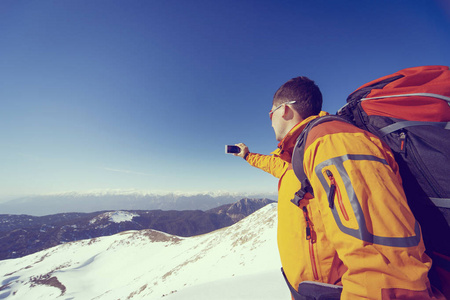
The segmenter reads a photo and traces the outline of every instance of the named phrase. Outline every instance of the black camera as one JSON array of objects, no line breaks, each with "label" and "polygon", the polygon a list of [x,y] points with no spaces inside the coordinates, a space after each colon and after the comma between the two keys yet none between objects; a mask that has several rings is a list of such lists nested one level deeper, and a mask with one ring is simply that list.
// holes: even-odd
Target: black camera
[{"label": "black camera", "polygon": [[225,153],[234,153],[236,154],[241,152],[241,148],[237,146],[233,145],[226,145],[225,148]]}]

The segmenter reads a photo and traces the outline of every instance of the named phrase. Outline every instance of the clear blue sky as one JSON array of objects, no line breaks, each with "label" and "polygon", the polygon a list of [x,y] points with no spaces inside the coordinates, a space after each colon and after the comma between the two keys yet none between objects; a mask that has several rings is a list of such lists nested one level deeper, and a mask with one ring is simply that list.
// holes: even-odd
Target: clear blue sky
[{"label": "clear blue sky", "polygon": [[305,75],[316,81],[324,95],[324,109],[333,113],[343,105],[348,94],[365,82],[407,67],[434,64],[450,65],[450,6],[446,0],[259,1],[111,0],[81,0],[39,1],[1,0],[0,5],[0,198],[9,196],[109,189],[155,191],[187,191],[276,192],[277,179],[246,164],[242,159],[224,154],[224,145],[245,142],[253,152],[269,153],[277,146],[268,116],[273,94],[281,84],[293,77]]}]

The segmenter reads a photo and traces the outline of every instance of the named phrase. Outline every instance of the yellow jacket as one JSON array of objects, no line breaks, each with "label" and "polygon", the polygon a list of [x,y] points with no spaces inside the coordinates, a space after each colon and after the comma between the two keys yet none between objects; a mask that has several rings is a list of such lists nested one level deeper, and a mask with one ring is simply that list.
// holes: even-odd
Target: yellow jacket
[{"label": "yellow jacket", "polygon": [[[390,149],[375,136],[356,127],[339,121],[332,121],[318,125],[311,130],[306,141],[304,161],[304,170],[314,190],[314,197],[305,197],[298,207],[291,201],[301,186],[292,169],[291,162],[292,151],[297,138],[307,123],[318,116],[312,116],[295,126],[279,144],[279,148],[270,155],[251,153],[245,158],[251,165],[259,168],[279,178],[278,211],[278,246],[283,269],[291,285],[296,289],[301,281],[315,281],[333,284],[343,285],[342,299],[393,299],[410,296],[416,299],[432,299],[432,294],[427,274],[431,264],[430,258],[425,254],[419,226],[408,206],[403,190],[397,164]],[[335,185],[334,196],[329,204],[330,185]],[[322,112],[318,115],[322,116],[328,113]]]}]

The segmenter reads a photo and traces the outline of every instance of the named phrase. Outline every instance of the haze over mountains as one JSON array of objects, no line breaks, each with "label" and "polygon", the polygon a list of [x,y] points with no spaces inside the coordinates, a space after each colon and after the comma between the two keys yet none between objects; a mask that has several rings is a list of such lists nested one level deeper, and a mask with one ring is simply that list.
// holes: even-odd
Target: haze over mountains
[{"label": "haze over mountains", "polygon": [[223,192],[215,193],[177,194],[176,193],[162,194],[155,194],[132,192],[101,192],[97,193],[69,193],[46,195],[29,196],[15,199],[0,203],[0,214],[24,214],[36,216],[41,216],[61,213],[76,212],[82,212],[86,213],[111,210],[208,210],[226,204],[233,203],[243,198],[266,198],[276,200],[277,194],[252,194],[246,195]]},{"label": "haze over mountains", "polygon": [[100,299],[167,299],[171,300],[208,299],[288,299],[290,295],[279,271],[280,263],[276,243],[276,204],[270,204],[235,224],[213,232],[193,237],[180,237],[149,229],[137,231],[128,231],[110,236],[71,242],[20,258],[0,261],[0,299],[24,300],[35,299],[69,299],[73,300]]}]

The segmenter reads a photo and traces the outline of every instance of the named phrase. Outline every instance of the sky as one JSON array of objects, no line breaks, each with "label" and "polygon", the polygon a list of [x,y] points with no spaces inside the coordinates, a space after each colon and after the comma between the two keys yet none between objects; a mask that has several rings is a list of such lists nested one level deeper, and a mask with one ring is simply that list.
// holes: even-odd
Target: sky
[{"label": "sky", "polygon": [[0,8],[0,199],[36,194],[114,190],[120,191],[167,192],[225,191],[240,193],[268,193],[277,191],[277,179],[249,165],[240,158],[224,153],[224,145],[245,142],[252,152],[268,154],[278,147],[268,115],[275,91],[286,81],[296,76],[307,76],[317,82],[324,96],[324,110],[334,113],[344,104],[348,95],[362,84],[404,68],[425,65],[450,65],[450,2],[443,0],[351,0],[282,1],[140,0],[79,0],[39,1],[1,0]]}]

